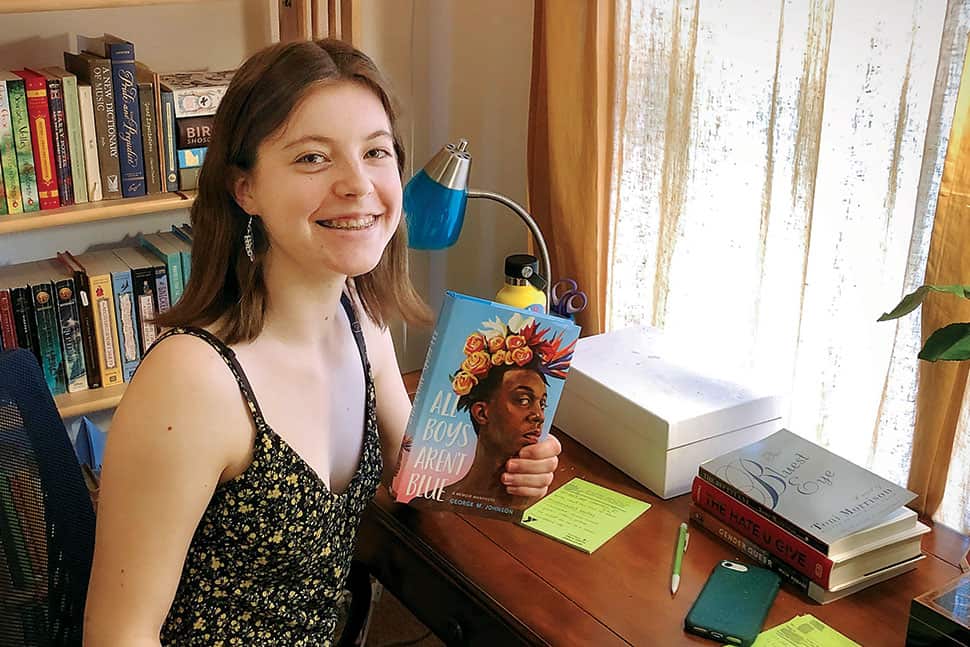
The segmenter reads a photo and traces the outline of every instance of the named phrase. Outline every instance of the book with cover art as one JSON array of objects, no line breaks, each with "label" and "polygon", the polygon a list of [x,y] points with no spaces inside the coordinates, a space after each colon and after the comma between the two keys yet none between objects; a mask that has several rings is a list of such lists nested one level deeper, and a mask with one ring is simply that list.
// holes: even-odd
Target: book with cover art
[{"label": "book with cover art", "polygon": [[[878,525],[914,498],[915,494],[787,430],[783,429],[762,440],[701,464],[698,471],[700,477],[828,556],[850,550],[858,545],[875,540],[882,532],[860,532]],[[886,529],[889,534],[898,529],[891,526]]]},{"label": "book with cover art", "polygon": [[524,447],[542,440],[549,433],[580,329],[571,321],[448,291],[439,314],[407,427],[392,488],[397,501],[515,520],[535,500],[508,494],[500,479],[508,460]]}]

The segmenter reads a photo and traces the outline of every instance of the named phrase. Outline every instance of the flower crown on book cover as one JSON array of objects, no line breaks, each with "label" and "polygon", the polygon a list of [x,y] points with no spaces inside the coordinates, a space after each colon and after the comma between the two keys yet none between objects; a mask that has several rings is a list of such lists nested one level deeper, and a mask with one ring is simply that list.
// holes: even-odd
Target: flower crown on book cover
[{"label": "flower crown on book cover", "polygon": [[439,315],[403,443],[393,489],[399,502],[408,502],[416,498],[477,513],[516,519],[531,501],[507,494],[500,480],[506,462],[527,445],[538,442],[548,434],[580,330],[572,321],[449,292]]}]

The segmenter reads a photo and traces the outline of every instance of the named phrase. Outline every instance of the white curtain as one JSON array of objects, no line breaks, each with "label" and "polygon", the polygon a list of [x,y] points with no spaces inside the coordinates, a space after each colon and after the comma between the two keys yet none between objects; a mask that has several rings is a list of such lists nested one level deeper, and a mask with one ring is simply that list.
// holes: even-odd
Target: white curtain
[{"label": "white curtain", "polygon": [[612,329],[648,322],[718,366],[744,367],[767,377],[778,391],[790,397],[789,428],[901,484],[906,484],[913,426],[919,317],[914,315],[895,324],[875,320],[922,280],[955,92],[952,76],[937,71],[946,34],[947,3],[937,0],[794,0],[619,0],[617,10],[617,81],[608,327]]}]

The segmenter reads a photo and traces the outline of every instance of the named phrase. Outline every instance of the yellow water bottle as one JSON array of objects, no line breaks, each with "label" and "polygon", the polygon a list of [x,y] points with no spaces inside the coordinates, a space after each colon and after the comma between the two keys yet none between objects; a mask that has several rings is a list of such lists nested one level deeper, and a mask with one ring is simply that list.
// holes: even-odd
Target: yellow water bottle
[{"label": "yellow water bottle", "polygon": [[543,313],[547,311],[546,297],[543,290],[547,280],[538,273],[538,260],[534,256],[526,254],[509,255],[505,260],[505,280],[504,285],[496,295],[495,301],[504,304],[537,312]]}]

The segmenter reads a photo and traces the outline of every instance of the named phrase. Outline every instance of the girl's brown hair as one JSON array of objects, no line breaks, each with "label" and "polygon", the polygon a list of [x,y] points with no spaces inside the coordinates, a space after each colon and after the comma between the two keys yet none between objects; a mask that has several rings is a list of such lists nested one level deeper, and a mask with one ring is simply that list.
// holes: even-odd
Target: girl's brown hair
[{"label": "girl's brown hair", "polygon": [[[240,172],[250,172],[255,166],[259,144],[282,128],[293,110],[312,87],[344,81],[357,82],[372,90],[382,103],[390,123],[399,173],[403,177],[405,153],[398,134],[396,112],[386,83],[371,58],[342,41],[329,39],[283,43],[270,46],[251,56],[234,75],[215,117],[212,135],[199,178],[198,193],[191,211],[194,250],[189,281],[180,300],[155,320],[161,327],[204,326],[220,321],[216,334],[229,344],[252,340],[263,330],[267,294],[261,265],[269,244],[259,217],[252,220],[256,259],[252,263],[244,252],[243,238],[249,217],[233,198],[232,184]],[[366,316],[383,327],[391,316],[399,316],[409,323],[428,324],[430,313],[408,278],[406,228],[403,219],[374,270],[349,280]]]}]

